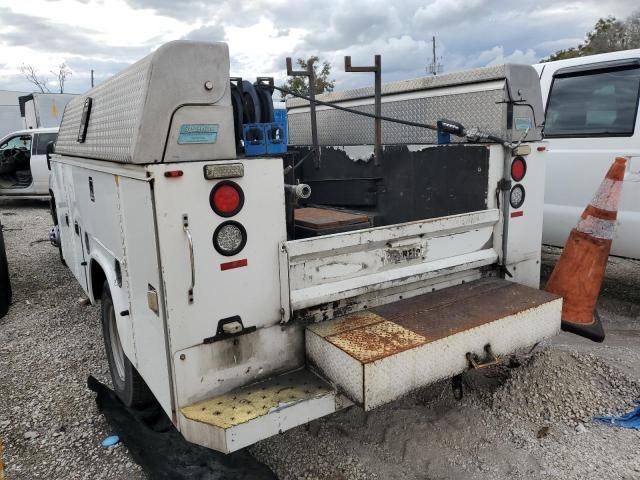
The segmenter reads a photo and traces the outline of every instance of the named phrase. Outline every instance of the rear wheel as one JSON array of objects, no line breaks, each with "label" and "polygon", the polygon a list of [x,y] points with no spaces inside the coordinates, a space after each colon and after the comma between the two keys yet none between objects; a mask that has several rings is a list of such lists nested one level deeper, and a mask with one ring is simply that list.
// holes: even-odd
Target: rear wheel
[{"label": "rear wheel", "polygon": [[102,291],[101,316],[104,342],[114,390],[123,403],[131,407],[143,405],[153,400],[153,396],[143,379],[125,355],[117,328],[116,316],[108,282],[105,281]]}]

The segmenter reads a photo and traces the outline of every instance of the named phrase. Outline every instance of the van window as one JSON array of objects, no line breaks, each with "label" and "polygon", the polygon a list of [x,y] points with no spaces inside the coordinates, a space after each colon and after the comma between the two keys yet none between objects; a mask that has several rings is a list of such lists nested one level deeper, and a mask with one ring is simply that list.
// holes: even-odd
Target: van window
[{"label": "van window", "polygon": [[630,136],[634,132],[640,89],[640,68],[634,68],[590,71],[556,77],[553,81],[547,107],[544,132],[546,137],[623,136]]},{"label": "van window", "polygon": [[57,133],[45,133],[37,134],[35,137],[33,154],[38,155],[45,155],[46,153],[47,144],[50,142],[55,142],[57,138]]}]

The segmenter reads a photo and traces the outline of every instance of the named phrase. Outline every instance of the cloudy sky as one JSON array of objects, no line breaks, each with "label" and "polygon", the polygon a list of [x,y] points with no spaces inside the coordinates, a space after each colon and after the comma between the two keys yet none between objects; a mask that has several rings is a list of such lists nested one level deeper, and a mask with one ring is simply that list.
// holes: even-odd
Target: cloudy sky
[{"label": "cloudy sky", "polygon": [[266,76],[284,79],[284,58],[316,55],[333,63],[337,89],[371,84],[370,74],[343,73],[343,55],[352,55],[354,64],[371,63],[375,53],[381,54],[385,81],[422,76],[431,58],[431,36],[435,35],[445,72],[507,62],[533,63],[557,49],[577,45],[599,17],[613,15],[623,18],[638,7],[637,0],[589,0],[570,2],[551,0],[326,0],[322,1],[292,0],[219,1],[205,0],[0,0],[0,89],[32,90],[18,70],[22,64],[32,65],[45,75],[64,61],[73,71],[66,91],[78,93],[90,88],[90,69],[95,69],[96,82],[101,81],[168,41],[180,38],[226,42],[231,46],[232,74],[245,77]]}]

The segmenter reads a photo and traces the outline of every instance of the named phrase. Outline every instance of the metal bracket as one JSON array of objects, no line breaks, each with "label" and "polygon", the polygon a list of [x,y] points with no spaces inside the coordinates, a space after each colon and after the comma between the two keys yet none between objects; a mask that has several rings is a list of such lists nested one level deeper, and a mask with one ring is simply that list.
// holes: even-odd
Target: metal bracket
[{"label": "metal bracket", "polygon": [[314,162],[314,166],[320,169],[320,160],[317,127],[315,92],[316,77],[313,64],[314,62],[310,60],[307,65],[307,70],[293,70],[292,60],[290,56],[286,58],[287,76],[297,76],[308,77],[310,106],[311,128]]},{"label": "metal bracket", "polygon": [[491,345],[487,344],[484,349],[486,356],[484,359],[480,359],[476,354],[469,352],[466,353],[466,358],[468,362],[470,369],[475,369],[486,368],[501,363],[501,358],[497,356],[492,352]]},{"label": "metal bracket", "polygon": [[345,72],[373,72],[375,81],[374,88],[374,112],[376,117],[374,127],[375,128],[374,135],[375,148],[374,153],[374,163],[377,167],[380,165],[382,156],[381,117],[382,114],[381,109],[381,55],[374,55],[374,65],[370,66],[352,66],[351,61],[351,56],[345,56]]}]

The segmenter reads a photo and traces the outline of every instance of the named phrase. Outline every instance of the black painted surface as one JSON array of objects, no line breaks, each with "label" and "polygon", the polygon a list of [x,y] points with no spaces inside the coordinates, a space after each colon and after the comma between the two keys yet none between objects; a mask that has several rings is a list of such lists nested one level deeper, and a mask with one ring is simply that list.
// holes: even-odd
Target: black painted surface
[{"label": "black painted surface", "polygon": [[353,161],[343,150],[329,147],[322,148],[320,168],[316,168],[312,162],[304,162],[297,173],[301,181],[312,185],[312,194],[308,204],[324,205],[364,211],[372,214],[376,225],[385,225],[483,210],[487,209],[489,156],[489,148],[481,145],[444,145],[436,147],[426,147],[417,151],[410,151],[407,146],[388,146],[384,150],[380,166],[375,166],[373,159]]}]

